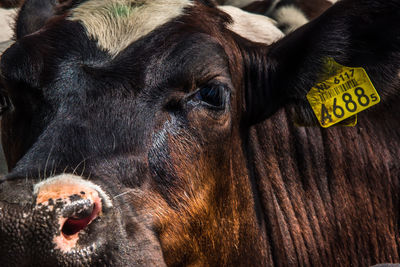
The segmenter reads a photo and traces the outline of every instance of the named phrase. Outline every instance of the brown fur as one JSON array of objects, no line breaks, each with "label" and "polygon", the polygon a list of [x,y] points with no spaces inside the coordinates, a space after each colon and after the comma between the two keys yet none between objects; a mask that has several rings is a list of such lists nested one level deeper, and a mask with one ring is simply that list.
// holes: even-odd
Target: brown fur
[{"label": "brown fur", "polygon": [[[315,127],[294,127],[290,117],[283,110],[267,121],[254,127],[250,132],[251,145],[255,155],[256,175],[261,192],[263,205],[268,226],[266,230],[271,242],[275,247],[273,252],[274,264],[281,266],[295,265],[334,266],[344,266],[351,262],[355,266],[367,266],[381,262],[399,262],[398,229],[399,214],[398,210],[399,202],[398,192],[394,190],[399,184],[399,172],[398,157],[400,150],[399,122],[396,118],[400,108],[394,106],[390,108],[383,106],[360,116],[358,126],[353,128],[336,127],[326,130]],[[274,131],[274,135],[265,134]],[[380,120],[383,115],[386,120]]]},{"label": "brown fur", "polygon": [[0,8],[16,8],[21,6],[24,2],[24,0],[1,0],[0,3]]},{"label": "brown fur", "polygon": [[[257,265],[264,265],[263,257],[267,250],[262,240],[263,235],[255,218],[251,184],[249,179],[242,179],[247,176],[244,164],[244,152],[239,137],[238,128],[233,128],[230,136],[221,136],[221,147],[209,147],[205,144],[194,146],[190,134],[182,133],[175,136],[169,135],[169,146],[171,150],[173,171],[179,178],[179,184],[172,194],[175,209],[167,208],[161,208],[157,214],[159,220],[160,238],[167,265],[171,266],[183,264],[189,266],[231,266],[238,262],[246,262]],[[192,128],[209,135],[218,135],[218,128],[223,132],[232,127],[231,118],[227,115],[213,125],[214,132],[209,132],[201,121],[202,116],[196,112],[188,117],[193,123]],[[228,55],[231,61],[231,72],[241,73],[240,65],[237,61],[239,53],[232,40],[223,35],[216,28],[210,30],[223,46],[233,54]],[[187,19],[194,17],[198,20],[189,22],[199,28],[204,27],[202,16],[208,13],[203,11],[205,7],[199,6],[191,11],[196,14],[188,14]],[[193,155],[205,155],[188,163],[185,158],[188,150],[192,151]],[[227,142],[233,145],[226,151],[221,151]],[[233,81],[239,86],[241,78],[238,74]],[[229,156],[230,160],[220,159],[221,155]],[[203,136],[201,140],[209,140],[209,136]],[[205,154],[200,152],[205,148],[209,151]],[[238,101],[234,106],[238,105],[240,97],[236,97]],[[250,252],[246,250],[252,248]]]}]

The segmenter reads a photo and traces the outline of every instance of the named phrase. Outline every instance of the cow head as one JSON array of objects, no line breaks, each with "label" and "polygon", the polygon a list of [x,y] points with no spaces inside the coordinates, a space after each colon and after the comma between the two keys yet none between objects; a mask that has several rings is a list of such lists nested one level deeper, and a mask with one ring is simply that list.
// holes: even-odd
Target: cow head
[{"label": "cow head", "polygon": [[[77,1],[28,0],[22,8],[16,24],[16,42],[2,55],[1,68],[5,93],[10,100],[11,106],[2,118],[2,139],[10,173],[1,184],[0,199],[0,261],[7,265],[29,266],[82,265],[229,265],[240,262],[264,263],[266,247],[262,230],[264,224],[258,206],[256,182],[251,179],[252,159],[246,150],[247,134],[250,126],[267,118],[280,108],[291,105],[304,120],[314,120],[305,98],[307,91],[312,85],[325,57],[334,57],[344,64],[364,65],[373,75],[383,67],[387,72],[386,78],[375,74],[374,81],[386,89],[387,96],[393,93],[391,80],[398,72],[389,66],[389,56],[399,58],[399,39],[390,44],[372,37],[381,37],[379,29],[399,23],[398,4],[375,1],[377,8],[373,11],[364,7],[366,1],[342,1],[320,18],[270,46],[252,41],[238,21],[208,1],[173,0]],[[280,37],[280,31],[268,26],[268,38]],[[365,54],[381,46],[386,49],[365,59]],[[391,38],[398,35],[398,27],[391,27],[386,34]],[[381,16],[378,24],[368,20],[374,15]]]}]

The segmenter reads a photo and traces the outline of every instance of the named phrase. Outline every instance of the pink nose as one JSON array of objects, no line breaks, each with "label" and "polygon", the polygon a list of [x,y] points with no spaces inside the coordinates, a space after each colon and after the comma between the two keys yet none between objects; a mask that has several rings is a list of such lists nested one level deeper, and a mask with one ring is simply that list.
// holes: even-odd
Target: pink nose
[{"label": "pink nose", "polygon": [[69,176],[65,176],[64,179],[60,178],[43,182],[39,184],[36,190],[36,205],[39,207],[48,206],[49,211],[50,210],[54,209],[54,202],[58,203],[62,202],[62,208],[58,213],[58,219],[60,234],[53,237],[53,241],[58,249],[66,252],[75,247],[79,237],[79,233],[85,229],[91,222],[101,215],[102,207],[101,199],[97,190],[91,186],[89,182]]}]

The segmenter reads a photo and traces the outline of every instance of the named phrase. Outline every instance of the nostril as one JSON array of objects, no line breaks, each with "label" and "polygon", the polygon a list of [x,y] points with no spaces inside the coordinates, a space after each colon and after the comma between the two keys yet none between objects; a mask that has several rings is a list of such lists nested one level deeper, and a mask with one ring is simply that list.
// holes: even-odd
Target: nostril
[{"label": "nostril", "polygon": [[62,227],[61,231],[65,238],[69,239],[74,237],[78,233],[82,230],[86,228],[98,215],[101,209],[99,203],[93,203],[86,199],[87,200],[77,201],[68,206],[64,210],[64,216],[68,218],[64,223]]}]

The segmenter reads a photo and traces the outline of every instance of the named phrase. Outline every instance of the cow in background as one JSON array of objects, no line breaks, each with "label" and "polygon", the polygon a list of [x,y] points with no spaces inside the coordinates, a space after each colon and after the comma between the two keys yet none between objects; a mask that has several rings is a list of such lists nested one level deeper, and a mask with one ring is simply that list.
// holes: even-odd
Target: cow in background
[{"label": "cow in background", "polygon": [[283,32],[288,33],[296,29],[306,23],[310,20],[314,19],[323,13],[327,9],[338,0],[265,0],[261,1],[253,0],[219,0],[218,3],[222,5],[231,5],[252,13],[261,14],[269,17],[277,21],[278,25],[277,25]]},{"label": "cow in background", "polygon": [[[239,8],[248,12],[267,16],[279,22],[277,26],[284,32],[287,33],[292,31],[318,16],[334,3],[337,0],[312,0],[314,1],[306,0],[265,0],[261,1],[249,0],[217,0],[216,2],[221,5],[231,6]],[[0,0],[0,8],[16,8],[21,6],[24,0]],[[35,12],[43,12],[43,10],[39,7],[44,5],[38,3]],[[42,17],[46,17],[45,13]],[[59,3],[65,2],[64,0]]]},{"label": "cow in background", "polygon": [[255,13],[268,15],[272,13],[277,7],[290,6],[294,6],[301,10],[304,14],[307,19],[312,20],[320,15],[333,4],[337,2],[337,0],[280,0],[221,0],[217,0],[218,3],[222,5],[230,5],[241,8],[244,10]]}]

